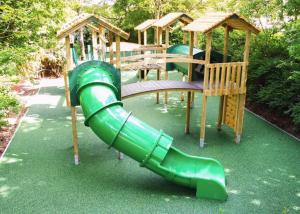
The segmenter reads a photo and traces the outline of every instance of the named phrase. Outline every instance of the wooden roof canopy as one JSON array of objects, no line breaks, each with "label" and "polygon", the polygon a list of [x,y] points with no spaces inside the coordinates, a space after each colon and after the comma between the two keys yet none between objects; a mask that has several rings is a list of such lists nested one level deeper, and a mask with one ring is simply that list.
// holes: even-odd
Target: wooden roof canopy
[{"label": "wooden roof canopy", "polygon": [[57,36],[58,39],[61,39],[72,33],[85,26],[89,24],[95,23],[96,25],[101,26],[106,29],[118,35],[127,40],[129,38],[129,34],[125,32],[119,28],[110,23],[105,19],[103,17],[85,13],[82,14],[74,18],[62,26],[62,28],[58,31]]},{"label": "wooden roof canopy", "polygon": [[135,29],[133,30],[144,31],[148,29],[153,26],[153,24],[158,20],[156,19],[149,19],[145,21],[140,24],[134,28]]},{"label": "wooden roof canopy", "polygon": [[169,27],[170,26],[176,22],[179,21],[186,25],[192,22],[193,20],[193,18],[186,14],[181,12],[172,12],[174,13],[170,13],[164,16],[155,22],[152,26],[163,28]]},{"label": "wooden roof canopy", "polygon": [[239,16],[235,13],[206,13],[201,17],[192,22],[184,27],[183,26],[183,30],[188,31],[207,33],[220,26],[226,26],[226,25],[233,29],[236,29],[246,31],[250,30],[253,33],[257,34],[260,32],[259,31],[255,26],[248,22],[243,18]]}]

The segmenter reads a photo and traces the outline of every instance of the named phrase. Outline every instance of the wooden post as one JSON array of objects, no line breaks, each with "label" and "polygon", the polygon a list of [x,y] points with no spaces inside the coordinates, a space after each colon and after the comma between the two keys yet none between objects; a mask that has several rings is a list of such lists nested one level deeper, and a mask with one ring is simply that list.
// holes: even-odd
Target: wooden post
[{"label": "wooden post", "polygon": [[187,33],[183,32],[183,44],[186,44],[187,41],[186,34]]},{"label": "wooden post", "polygon": [[71,109],[72,125],[72,130],[73,142],[74,158],[75,165],[78,165],[79,163],[80,158],[79,157],[79,149],[78,144],[77,127],[77,118],[76,107],[72,106]]},{"label": "wooden post", "polygon": [[66,64],[64,70],[64,77],[65,91],[66,103],[69,108],[71,105],[70,99],[70,95],[68,79],[68,73],[71,69],[72,65],[72,59],[70,45],[70,35],[69,35],[65,37],[65,41],[66,55]]},{"label": "wooden post", "polygon": [[[235,143],[239,143],[240,141],[242,131],[243,127],[244,111],[246,98],[246,94],[241,94],[239,95],[238,104],[238,112],[237,119],[236,124],[237,122],[236,128],[237,126],[237,130],[235,134]],[[244,56],[243,60],[245,64],[245,66],[243,66],[244,72],[246,73],[245,77],[246,76],[245,80],[243,80],[245,83],[241,83],[241,84],[245,84],[246,82],[247,80],[247,72],[249,61],[250,44],[251,38],[251,32],[249,29],[246,33],[245,47],[244,52]]]},{"label": "wooden post", "polygon": [[[146,29],[143,33],[144,37],[144,45],[147,45],[147,31]],[[144,69],[143,73],[144,71],[144,80],[147,80],[147,69]],[[146,53],[145,51],[144,54]]]},{"label": "wooden post", "polygon": [[[206,118],[207,99],[207,97],[204,92],[203,94],[202,103],[201,126],[200,129],[200,147],[203,147],[204,145],[205,134]],[[208,78],[208,65],[210,62],[211,49],[212,37],[212,32],[208,32],[206,35],[206,41],[205,60],[205,71],[204,78]],[[204,89],[205,91],[205,88]]]},{"label": "wooden post", "polygon": [[[189,91],[187,95],[187,103],[186,120],[185,133],[188,134],[190,133],[190,118],[191,100],[191,92]],[[193,54],[194,38],[194,33],[192,30],[190,33],[189,54],[189,57],[192,58],[193,58]],[[188,68],[188,81],[191,82],[192,80],[192,63],[189,63]]]},{"label": "wooden post", "polygon": [[113,48],[113,32],[109,31],[109,52],[110,60],[110,64],[113,64],[114,53]]},{"label": "wooden post", "polygon": [[198,36],[197,32],[194,32],[194,47],[197,48],[198,46]]},{"label": "wooden post", "polygon": [[144,33],[144,45],[147,45],[147,30],[145,30]]},{"label": "wooden post", "polygon": [[167,49],[169,46],[169,28],[168,26],[165,30],[165,43]]},{"label": "wooden post", "polygon": [[[157,72],[157,80],[160,80],[160,69],[158,69]],[[157,92],[156,99],[156,103],[159,104],[159,92]]]},{"label": "wooden post", "polygon": [[[227,62],[228,53],[229,41],[229,32],[230,30],[228,25],[225,26],[224,41],[223,59],[224,64],[226,62]],[[217,126],[217,128],[220,132],[223,119],[224,104],[225,96],[223,95],[220,96],[219,108],[219,112]]]},{"label": "wooden post", "polygon": [[120,63],[120,35],[116,35],[116,68],[120,69],[121,64]]},{"label": "wooden post", "polygon": [[141,32],[142,31],[138,30],[138,44],[142,45],[141,44]]},{"label": "wooden post", "polygon": [[92,30],[92,44],[93,54],[94,60],[98,60],[98,49],[97,36],[97,32],[94,30]]},{"label": "wooden post", "polygon": [[81,54],[81,60],[86,60],[85,48],[84,41],[84,35],[83,28],[80,28],[79,32],[80,36],[79,34],[80,38],[80,42]]}]

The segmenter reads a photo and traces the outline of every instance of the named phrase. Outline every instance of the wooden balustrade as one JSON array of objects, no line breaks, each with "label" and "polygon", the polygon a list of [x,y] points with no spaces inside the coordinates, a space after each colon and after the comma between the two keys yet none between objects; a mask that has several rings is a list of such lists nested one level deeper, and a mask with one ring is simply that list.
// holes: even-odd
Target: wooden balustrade
[{"label": "wooden balustrade", "polygon": [[246,91],[246,63],[242,62],[234,62],[232,63],[218,63],[210,64],[206,65],[204,77],[204,94],[208,96],[215,96],[235,94],[244,94]]}]

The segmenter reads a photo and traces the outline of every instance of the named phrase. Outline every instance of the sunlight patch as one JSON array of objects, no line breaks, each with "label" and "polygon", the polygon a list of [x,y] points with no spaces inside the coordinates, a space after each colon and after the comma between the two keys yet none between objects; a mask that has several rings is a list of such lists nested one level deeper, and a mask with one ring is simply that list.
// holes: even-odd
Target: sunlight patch
[{"label": "sunlight patch", "polygon": [[250,202],[255,205],[260,206],[261,202],[260,200],[254,199]]}]

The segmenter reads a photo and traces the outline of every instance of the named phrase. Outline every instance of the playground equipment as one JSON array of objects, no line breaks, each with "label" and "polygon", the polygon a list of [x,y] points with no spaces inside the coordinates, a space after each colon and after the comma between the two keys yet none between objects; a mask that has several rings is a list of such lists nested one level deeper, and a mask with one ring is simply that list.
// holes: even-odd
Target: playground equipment
[{"label": "playground equipment", "polygon": [[[180,13],[172,13],[155,22],[152,26],[156,26],[156,43],[161,45],[163,29],[166,33],[165,41],[168,45],[168,30],[171,24],[182,19],[186,25],[183,29],[189,32],[189,41],[188,56],[186,45],[183,51],[172,53],[158,53],[152,54],[146,53],[136,56],[120,58],[120,36],[127,40],[130,35],[109,23],[101,17],[85,14],[76,18],[58,33],[58,38],[65,38],[67,62],[64,78],[66,87],[67,103],[71,108],[75,164],[79,164],[78,144],[76,122],[76,106],[81,104],[85,117],[85,125],[90,126],[95,133],[106,143],[136,160],[146,167],[173,182],[191,187],[196,188],[198,197],[225,200],[227,196],[225,185],[224,169],[217,161],[212,159],[188,156],[172,146],[172,138],[161,131],[156,130],[135,118],[123,109],[121,99],[147,93],[175,90],[188,92],[185,133],[189,133],[189,129],[191,105],[191,92],[203,92],[200,138],[200,146],[204,145],[207,96],[221,96],[218,127],[223,123],[234,129],[236,143],[240,142],[244,112],[247,71],[251,33],[259,33],[258,29],[234,13],[226,14],[208,14],[192,22],[187,20],[187,16]],[[92,23],[96,24],[104,38],[107,30],[108,36],[110,64],[98,61],[90,61],[77,66],[72,72],[72,64],[70,46],[70,34],[79,29]],[[121,86],[119,70],[126,70],[131,68],[140,69],[151,69],[153,65],[158,69],[165,69],[169,62],[184,70],[188,77],[188,82],[176,81],[162,80],[142,82]],[[246,30],[246,38],[243,62],[227,62],[228,56],[228,42],[229,32],[234,29]],[[223,63],[212,63],[211,59],[218,55],[211,51],[212,30],[220,26],[224,26],[225,31]],[[196,32],[204,32],[206,39],[206,47],[205,52],[194,49]],[[193,64],[204,67],[204,81],[193,81],[193,74],[197,70]],[[116,40],[116,50],[114,55],[112,44],[114,36]],[[166,47],[161,46],[151,47],[166,51]],[[147,46],[140,46],[140,50],[144,51],[149,50]],[[121,65],[121,62],[134,62],[131,64]],[[93,46],[97,43],[97,39],[93,39]],[[201,57],[193,59],[198,53]]]}]

